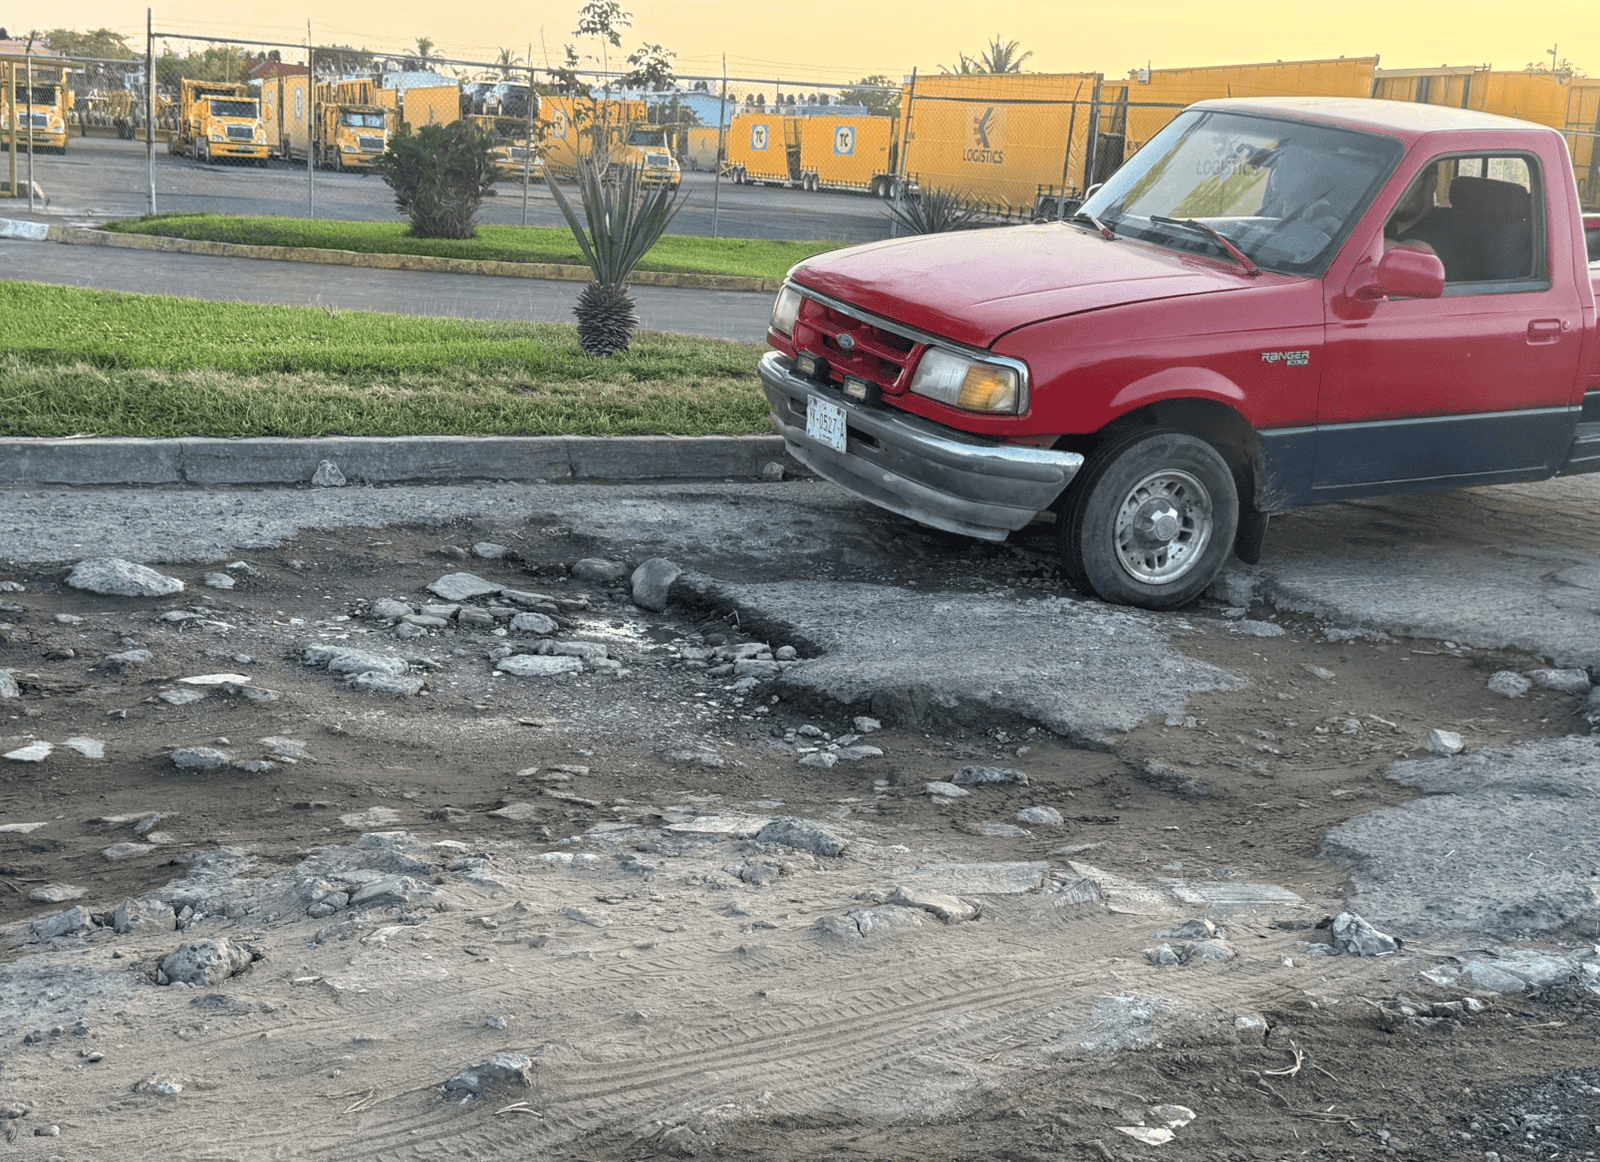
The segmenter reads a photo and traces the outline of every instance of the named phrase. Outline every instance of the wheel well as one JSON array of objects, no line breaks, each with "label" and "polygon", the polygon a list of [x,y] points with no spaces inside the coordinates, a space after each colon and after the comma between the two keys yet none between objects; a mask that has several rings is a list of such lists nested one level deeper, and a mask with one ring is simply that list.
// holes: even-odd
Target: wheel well
[{"label": "wheel well", "polygon": [[1151,404],[1120,417],[1096,433],[1064,437],[1056,443],[1058,449],[1078,452],[1087,456],[1108,439],[1117,437],[1134,428],[1145,427],[1177,430],[1205,440],[1219,451],[1232,469],[1242,504],[1253,505],[1256,497],[1255,488],[1261,462],[1260,442],[1256,430],[1236,411],[1220,402],[1198,399],[1172,399]]}]

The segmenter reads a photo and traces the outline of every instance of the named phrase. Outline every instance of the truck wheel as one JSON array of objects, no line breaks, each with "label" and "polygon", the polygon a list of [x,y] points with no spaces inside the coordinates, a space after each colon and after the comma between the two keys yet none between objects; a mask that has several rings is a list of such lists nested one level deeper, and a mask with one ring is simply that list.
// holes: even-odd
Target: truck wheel
[{"label": "truck wheel", "polygon": [[1215,448],[1197,437],[1166,429],[1139,429],[1110,440],[1092,454],[1069,490],[1060,527],[1063,570],[1074,584],[1091,589],[1105,601],[1159,610],[1177,608],[1193,600],[1217,577],[1231,552],[1239,517],[1238,491],[1229,465]]}]

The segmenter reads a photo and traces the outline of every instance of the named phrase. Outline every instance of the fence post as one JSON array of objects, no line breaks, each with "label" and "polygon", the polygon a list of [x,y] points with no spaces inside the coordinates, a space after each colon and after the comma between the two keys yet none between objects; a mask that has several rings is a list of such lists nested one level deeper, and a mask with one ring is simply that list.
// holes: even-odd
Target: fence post
[{"label": "fence post", "polygon": [[153,22],[153,9],[147,8],[147,36],[145,98],[146,112],[145,123],[147,177],[148,186],[147,213],[152,216],[157,213],[154,165],[154,146],[156,95],[156,85]]}]

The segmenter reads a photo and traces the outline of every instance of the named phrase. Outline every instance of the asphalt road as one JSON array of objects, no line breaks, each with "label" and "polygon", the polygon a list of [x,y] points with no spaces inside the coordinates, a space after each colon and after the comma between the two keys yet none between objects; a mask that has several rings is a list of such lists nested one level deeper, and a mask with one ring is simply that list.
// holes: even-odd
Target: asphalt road
[{"label": "asphalt road", "polygon": [[[190,212],[363,221],[400,221],[389,187],[375,176],[306,170],[303,166],[273,161],[266,169],[205,164],[170,155],[158,144],[149,166],[144,143],[93,137],[72,139],[64,155],[40,154],[34,161],[34,179],[50,200],[48,211],[53,222],[91,225],[115,218],[137,217],[148,213],[152,188],[158,213]],[[889,236],[889,222],[884,204],[860,194],[798,191],[718,183],[711,174],[692,172],[684,175],[682,206],[672,226],[673,233],[727,238],[871,241]],[[480,210],[477,221],[486,225],[565,226],[558,206],[543,183],[524,189],[520,182],[501,182]],[[26,156],[22,157],[19,176],[26,178]]]},{"label": "asphalt road", "polygon": [[[0,238],[0,278],[116,291],[174,294],[201,299],[465,318],[571,322],[577,297],[584,284],[492,276],[387,270],[120,249]],[[763,342],[772,299],[765,293],[709,291],[637,286],[631,288],[643,329],[749,342]],[[0,215],[28,216],[0,207]],[[32,220],[55,220],[35,215]]]}]

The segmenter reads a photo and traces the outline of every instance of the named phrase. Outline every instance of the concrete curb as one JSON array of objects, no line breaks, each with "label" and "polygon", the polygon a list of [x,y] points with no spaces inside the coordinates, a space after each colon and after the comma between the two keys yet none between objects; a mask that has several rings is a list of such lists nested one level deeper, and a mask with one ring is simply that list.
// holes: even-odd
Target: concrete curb
[{"label": "concrete curb", "polygon": [[451,483],[470,481],[551,482],[617,482],[739,478],[760,479],[769,462],[786,462],[782,438],[775,435],[731,437],[467,437],[453,436],[290,439],[250,438],[99,439],[0,438],[0,487],[84,486],[233,485],[288,486],[309,484],[323,461],[332,461],[348,482],[360,484]]},{"label": "concrete curb", "polygon": [[[123,234],[89,227],[48,226],[48,240],[72,245],[94,245],[120,248],[383,269],[475,274],[548,280],[588,282],[592,277],[587,267],[561,264],[469,260],[416,255],[370,254],[349,251],[250,245],[136,234]],[[628,278],[632,284],[678,288],[775,294],[782,284],[782,279],[695,273],[637,271]],[[0,234],[6,225],[21,225],[0,221]]]}]

